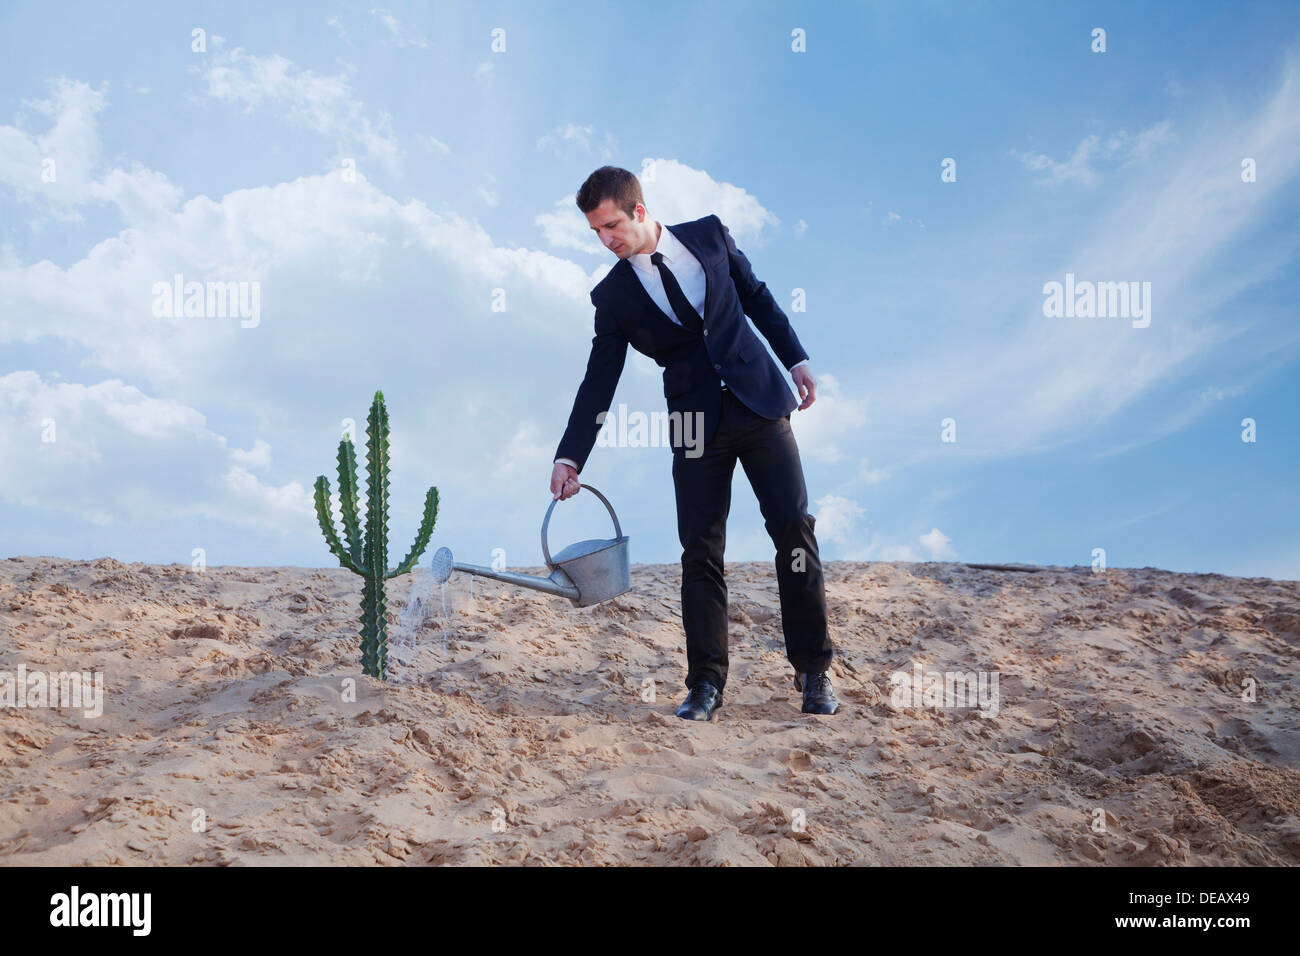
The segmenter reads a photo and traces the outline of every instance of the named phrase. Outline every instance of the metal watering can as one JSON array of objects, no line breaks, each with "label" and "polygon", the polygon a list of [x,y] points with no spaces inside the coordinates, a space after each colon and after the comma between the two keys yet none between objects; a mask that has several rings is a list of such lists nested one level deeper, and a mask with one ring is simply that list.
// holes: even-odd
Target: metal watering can
[{"label": "metal watering can", "polygon": [[456,570],[568,598],[578,608],[606,602],[630,590],[629,538],[622,534],[616,513],[604,495],[590,485],[580,484],[599,498],[606,506],[614,523],[616,537],[612,539],[589,539],[572,544],[552,556],[548,547],[547,530],[552,512],[558,499],[553,499],[541,526],[541,543],[546,565],[552,570],[548,578],[455,562],[450,548],[440,547],[431,558],[434,583],[442,584]]}]

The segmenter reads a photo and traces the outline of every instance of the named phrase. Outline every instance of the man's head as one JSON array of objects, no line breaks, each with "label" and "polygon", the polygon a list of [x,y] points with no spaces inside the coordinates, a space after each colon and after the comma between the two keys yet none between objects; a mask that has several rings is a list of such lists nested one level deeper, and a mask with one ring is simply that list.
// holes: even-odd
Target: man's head
[{"label": "man's head", "polygon": [[611,166],[603,166],[589,176],[577,193],[576,202],[604,246],[622,259],[644,252],[653,252],[658,238],[655,223],[645,207],[640,183],[636,176],[627,170]]}]

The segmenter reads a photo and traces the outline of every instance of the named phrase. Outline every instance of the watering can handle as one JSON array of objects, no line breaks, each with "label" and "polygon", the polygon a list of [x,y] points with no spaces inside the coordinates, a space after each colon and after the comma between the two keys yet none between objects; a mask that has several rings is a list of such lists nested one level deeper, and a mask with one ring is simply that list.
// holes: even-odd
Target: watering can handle
[{"label": "watering can handle", "polygon": [[[547,542],[547,530],[550,518],[555,505],[559,499],[553,499],[546,513],[541,530],[541,541],[543,553],[547,567],[552,566],[552,561]],[[610,514],[615,526],[616,538],[622,538],[621,528],[616,514],[610,503],[605,496],[592,486],[580,483],[580,487],[589,490],[604,503]]]}]

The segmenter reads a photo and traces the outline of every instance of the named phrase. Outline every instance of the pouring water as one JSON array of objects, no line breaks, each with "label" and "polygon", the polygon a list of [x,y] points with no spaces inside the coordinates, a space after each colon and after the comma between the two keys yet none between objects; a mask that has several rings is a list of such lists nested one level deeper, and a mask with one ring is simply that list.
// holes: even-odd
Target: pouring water
[{"label": "pouring water", "polygon": [[[541,546],[546,565],[552,573],[544,577],[456,562],[450,548],[440,547],[431,556],[428,569],[417,569],[390,651],[390,665],[396,661],[399,670],[410,665],[416,653],[419,635],[436,609],[440,610],[444,667],[449,662],[447,646],[450,616],[447,594],[447,582],[455,570],[469,574],[471,599],[474,576],[480,576],[566,598],[576,607],[587,607],[608,601],[630,590],[629,538],[623,534],[618,518],[607,498],[592,486],[583,484],[585,488],[603,503],[613,521],[615,537],[611,539],[590,539],[573,543],[552,556],[547,533],[552,512],[558,499],[552,500],[541,526]],[[437,588],[437,604],[433,599]]]}]

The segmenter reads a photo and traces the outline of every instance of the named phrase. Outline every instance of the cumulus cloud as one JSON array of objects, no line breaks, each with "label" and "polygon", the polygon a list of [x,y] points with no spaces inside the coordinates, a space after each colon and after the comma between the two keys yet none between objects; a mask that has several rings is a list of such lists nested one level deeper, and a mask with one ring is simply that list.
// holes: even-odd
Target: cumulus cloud
[{"label": "cumulus cloud", "polygon": [[596,237],[585,216],[576,206],[576,192],[556,201],[552,209],[534,217],[534,223],[541,228],[545,242],[551,246],[578,251],[586,254],[609,256],[609,252]]},{"label": "cumulus cloud", "polygon": [[[769,232],[779,226],[780,220],[747,191],[733,184],[716,180],[705,171],[688,166],[675,159],[646,158],[639,169],[631,169],[639,178],[649,214],[661,223],[674,224],[716,214],[729,229],[738,246],[746,242],[761,242]],[[586,218],[576,207],[576,190],[555,201],[551,209],[536,216],[534,220],[550,245],[608,257],[609,253],[595,237]]]},{"label": "cumulus cloud", "polygon": [[[394,528],[409,520],[433,474],[449,501],[487,492],[504,501],[528,500],[518,489],[540,485],[571,400],[570,387],[537,390],[534,373],[540,360],[552,367],[555,383],[579,380],[592,320],[587,296],[594,274],[553,253],[497,244],[482,226],[454,212],[435,213],[420,200],[399,201],[373,185],[361,171],[351,183],[339,172],[187,199],[163,176],[147,169],[101,171],[92,159],[101,155],[96,120],[104,97],[83,84],[66,83],[37,112],[51,128],[49,135],[6,128],[0,135],[38,156],[41,135],[80,144],[78,154],[89,158],[62,202],[114,201],[127,225],[66,266],[46,260],[25,263],[10,245],[0,249],[0,344],[58,342],[87,367],[105,369],[115,382],[140,382],[141,395],[106,400],[101,386],[68,385],[82,402],[71,410],[45,394],[56,386],[34,379],[38,395],[23,401],[57,423],[58,445],[24,447],[10,460],[0,497],[24,507],[59,509],[102,524],[128,520],[142,529],[159,514],[186,514],[238,525],[277,528],[306,515],[313,475],[331,470],[339,418],[364,415],[370,389],[381,383],[398,401],[394,431],[395,489],[418,483],[413,495],[394,495]],[[156,316],[151,307],[155,283],[186,280],[259,282],[263,289],[263,322],[252,330],[218,317]],[[249,61],[236,52],[213,80],[218,94],[283,111],[297,101],[333,103],[335,90],[277,64]],[[204,424],[198,408],[247,420],[285,445],[277,470],[291,479],[272,481],[271,443],[259,438],[236,448]],[[629,374],[620,395],[645,404],[652,390]],[[319,559],[312,522],[294,526],[310,560]],[[280,78],[263,93],[242,85],[267,69]],[[63,462],[51,481],[29,459],[40,455]],[[508,328],[515,347],[483,367]],[[436,449],[455,446],[459,465],[449,470]],[[105,436],[133,453],[120,459],[102,448]],[[189,463],[183,476],[151,463]],[[81,426],[80,418],[108,423]]]},{"label": "cumulus cloud", "polygon": [[[22,107],[48,120],[46,131],[33,135],[13,126],[0,126],[0,180],[14,188],[27,199],[38,194],[54,204],[72,204],[86,200],[100,160],[101,149],[95,116],[105,107],[107,84],[96,89],[83,82],[62,77],[50,82],[48,98],[23,103]],[[53,182],[44,175],[47,161],[52,162]]]},{"label": "cumulus cloud", "polygon": [[[866,519],[867,511],[856,501],[841,495],[828,494],[815,499],[816,533],[824,560],[875,561],[918,561],[918,556],[911,545],[891,540],[870,527]],[[937,528],[919,539],[936,560],[950,555],[947,549],[948,540]]]},{"label": "cumulus cloud", "polygon": [[271,465],[271,446],[262,439],[256,439],[253,448],[246,451],[232,448],[230,452],[232,460],[242,468],[257,470],[265,470]]},{"label": "cumulus cloud", "polygon": [[816,500],[816,533],[819,540],[844,544],[853,544],[857,542],[859,531],[858,527],[860,519],[866,514],[865,509],[852,500],[838,495],[826,495]]},{"label": "cumulus cloud", "polygon": [[302,531],[313,516],[309,491],[298,483],[266,484],[251,474],[245,464],[269,464],[270,445],[260,440],[252,453],[230,448],[225,437],[211,430],[201,412],[171,400],[154,398],[115,378],[92,385],[46,382],[36,372],[22,371],[0,377],[0,429],[11,438],[13,453],[0,456],[0,498],[24,507],[73,514],[99,525],[119,523],[142,527],[184,517],[208,517],[239,525]]},{"label": "cumulus cloud", "polygon": [[707,171],[689,166],[675,159],[654,157],[642,159],[641,170],[635,170],[642,185],[647,206],[652,216],[661,222],[672,223],[696,219],[715,213],[731,232],[738,245],[745,241],[760,240],[765,236],[765,231],[777,228],[780,224],[778,217],[762,205],[756,197],[743,188],[728,182],[715,180]]},{"label": "cumulus cloud", "polygon": [[918,540],[934,560],[942,560],[956,557],[955,551],[950,547],[951,539],[945,535],[936,527],[929,532],[920,536]]},{"label": "cumulus cloud", "polygon": [[889,474],[885,468],[872,468],[869,459],[864,458],[859,461],[858,471],[852,480],[856,483],[858,482],[869,485],[878,484],[888,478]]},{"label": "cumulus cloud", "polygon": [[24,102],[23,107],[44,121],[44,131],[34,133],[15,126],[0,125],[0,181],[12,187],[22,200],[41,204],[56,220],[77,221],[83,219],[76,207],[89,201],[118,205],[127,220],[143,221],[175,207],[182,193],[162,174],[132,162],[130,169],[112,168],[102,169],[102,149],[97,117],[107,106],[107,83],[96,89],[83,82],[62,77],[50,82],[50,94],[46,99]]},{"label": "cumulus cloud", "polygon": [[[198,462],[205,480],[176,479],[174,488],[189,495],[188,514],[282,528],[284,511],[301,511],[315,473],[328,469],[335,449],[329,437],[342,415],[364,416],[369,389],[379,384],[403,398],[398,415],[411,438],[400,465],[425,474],[438,457],[431,435],[452,445],[473,468],[457,468],[443,489],[472,495],[485,475],[517,486],[547,469],[572,394],[568,387],[539,392],[527,384],[541,359],[553,367],[556,382],[578,381],[592,322],[587,294],[595,278],[575,263],[547,252],[498,245],[482,226],[454,213],[435,213],[419,200],[396,201],[359,173],[351,183],[339,172],[187,199],[163,176],[146,169],[98,171],[92,163],[81,170],[82,188],[64,201],[115,201],[127,228],[94,244],[82,257],[65,266],[46,260],[23,262],[11,245],[0,248],[0,344],[59,344],[88,367],[102,369],[116,381],[136,381],[149,400],[111,401],[97,415],[114,427],[65,430],[78,415],[55,408],[60,438],[56,453],[33,444],[12,458],[4,498],[35,507],[58,507],[100,523],[145,516],[156,493],[143,471],[106,459],[103,473],[64,468],[58,481],[23,480],[31,454],[95,460],[102,447],[67,437],[92,432],[155,442],[139,457]],[[153,288],[179,274],[187,281],[260,282],[264,309],[258,328],[242,329],[238,319],[154,315]],[[265,485],[272,465],[269,442],[254,438],[225,450],[225,437],[203,428],[197,408],[251,419],[252,428],[287,437],[279,465],[296,479]],[[99,155],[96,98],[68,83],[50,127],[80,122],[84,155]],[[476,372],[508,327],[517,347]],[[95,490],[107,473],[120,501],[102,501]],[[6,129],[0,137],[26,136],[31,156],[39,152],[38,134]],[[637,376],[629,375],[621,394],[637,397]],[[182,435],[168,415],[190,422],[192,435]],[[499,291],[508,309],[492,310]],[[387,370],[378,384],[370,373]]]},{"label": "cumulus cloud", "polygon": [[[865,399],[848,396],[835,374],[817,372],[818,357],[810,357],[810,367],[814,367],[814,374],[817,384],[817,399],[810,408],[792,415],[791,424],[803,456],[828,463],[836,463],[853,456],[843,447],[858,448],[864,444],[864,428],[870,423]],[[863,472],[878,481],[884,475],[877,473]]]},{"label": "cumulus cloud", "polygon": [[[281,282],[294,287],[321,279],[367,283],[394,246],[418,247],[482,289],[480,313],[487,313],[492,286],[513,284],[517,292],[540,293],[573,305],[573,328],[584,327],[590,320],[584,307],[591,277],[576,264],[544,252],[497,246],[483,228],[455,215],[437,215],[416,199],[401,204],[360,177],[350,184],[337,172],[281,184],[233,191],[217,200],[197,196],[145,228],[101,241],[85,258],[63,269],[48,261],[0,267],[0,343],[56,336],[87,350],[95,364],[168,388],[210,389],[244,361],[248,349],[272,347],[301,351],[301,341],[262,342],[251,329],[236,337],[238,321],[154,316],[152,288],[177,274],[201,281],[258,281],[269,289]],[[263,323],[284,322],[292,299],[270,313]],[[263,295],[264,311],[276,308],[270,291]]]}]

